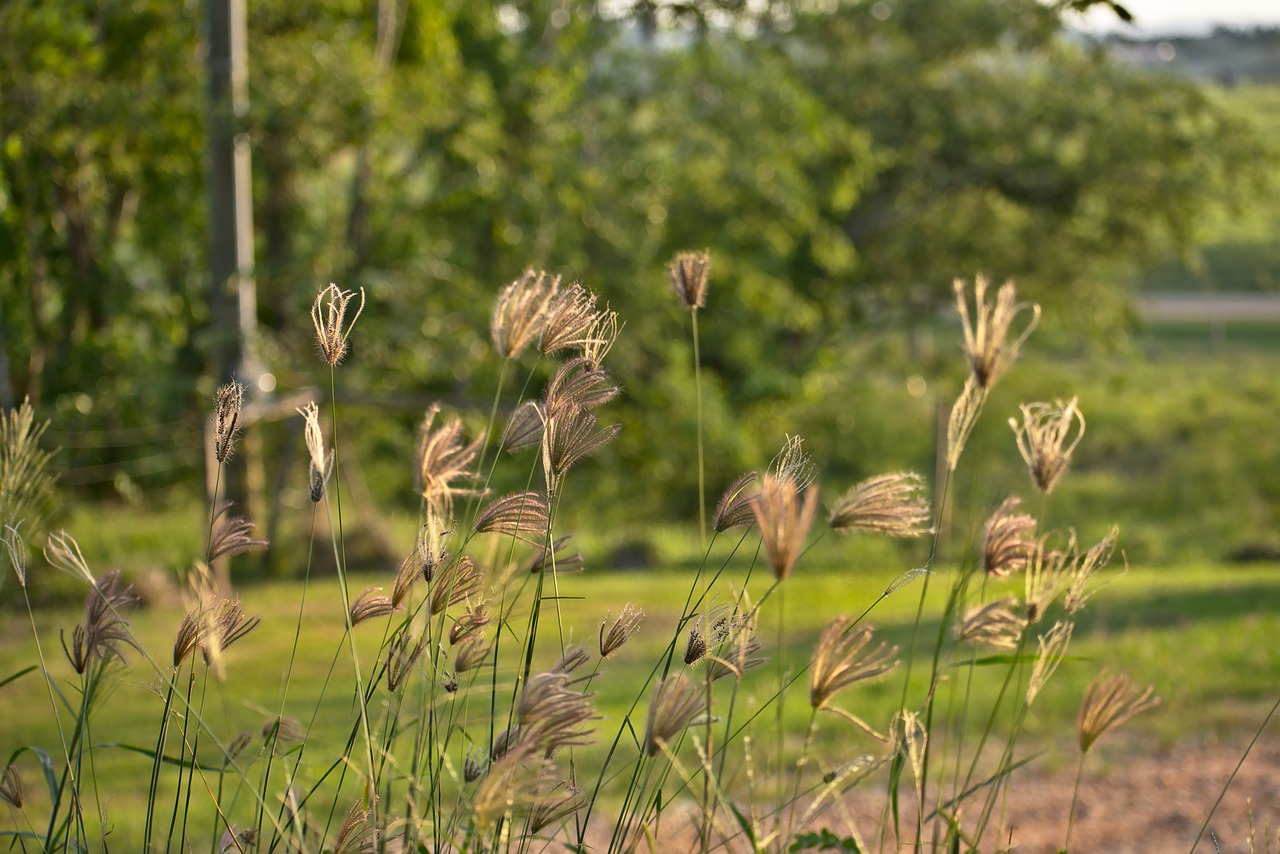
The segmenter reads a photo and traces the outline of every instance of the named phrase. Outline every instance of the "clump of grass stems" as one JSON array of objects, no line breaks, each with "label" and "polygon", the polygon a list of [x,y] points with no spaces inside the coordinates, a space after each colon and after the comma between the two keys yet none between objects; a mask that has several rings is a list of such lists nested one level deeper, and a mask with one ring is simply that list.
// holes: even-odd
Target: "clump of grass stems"
[{"label": "clump of grass stems", "polygon": [[[471,414],[430,407],[405,467],[420,495],[419,530],[399,567],[377,588],[351,596],[341,474],[350,443],[339,443],[338,374],[366,296],[331,285],[317,295],[311,313],[321,363],[329,370],[328,443],[318,404],[303,407],[311,529],[300,602],[262,617],[296,622],[278,693],[259,735],[218,732],[203,712],[208,691],[235,690],[235,645],[258,624],[208,570],[217,561],[266,544],[222,503],[211,501],[205,551],[190,574],[190,596],[165,662],[141,649],[128,630],[126,589],[115,574],[96,576],[69,534],[49,536],[45,562],[78,578],[89,589],[85,620],[65,644],[68,669],[48,660],[29,603],[28,615],[60,745],[57,755],[37,754],[51,775],[49,814],[31,817],[18,754],[4,769],[0,797],[27,820],[11,838],[47,850],[91,850],[86,776],[98,798],[111,782],[96,776],[91,725],[97,705],[136,649],[159,684],[154,748],[139,750],[151,764],[139,845],[145,850],[276,851],[529,851],[558,841],[573,850],[628,851],[691,835],[695,849],[803,847],[853,786],[881,777],[886,807],[874,836],[881,845],[946,850],[979,848],[1004,827],[1002,802],[1014,774],[1030,761],[1017,747],[1037,698],[1067,655],[1076,620],[1117,547],[1116,531],[1086,549],[1072,532],[1042,531],[1048,503],[1084,433],[1078,402],[1024,405],[1009,451],[1020,454],[1041,497],[1036,517],[1011,496],[982,528],[943,543],[952,480],[995,382],[1012,367],[1041,313],[1006,282],[991,301],[985,281],[955,286],[968,374],[948,420],[942,485],[902,471],[876,475],[837,492],[820,523],[817,469],[799,437],[788,436],[777,458],[731,483],[707,519],[698,312],[705,304],[709,258],[685,252],[668,268],[672,285],[691,318],[696,404],[700,554],[669,638],[643,678],[628,686],[630,705],[619,721],[600,717],[592,688],[612,679],[607,664],[636,633],[652,630],[634,604],[603,602],[594,652],[576,645],[560,602],[575,595],[573,573],[585,569],[559,519],[578,478],[591,476],[589,460],[617,436],[607,406],[622,392],[606,366],[622,325],[590,289],[530,270],[500,291],[489,331],[501,371],[483,429],[472,429]],[[854,603],[828,627],[807,659],[787,661],[786,589],[803,582],[805,555],[827,529],[846,535],[923,538],[919,556],[874,600]],[[321,511],[337,566],[341,628],[319,696],[304,704],[292,690]],[[1102,733],[1152,704],[1152,696],[1111,679],[1092,687],[1081,714],[1080,763]],[[919,579],[920,598],[904,649],[879,641],[866,621],[881,603]],[[242,425],[243,388],[232,382],[218,391],[211,432],[218,482]],[[317,723],[330,689],[351,694],[336,755],[316,756]],[[28,485],[0,484],[0,507],[12,516],[47,484],[47,460],[26,443]],[[860,683],[902,674],[900,704],[888,721],[859,712]],[[5,554],[24,592],[33,568],[19,518],[5,518]],[[808,725],[789,742],[782,711],[807,675]],[[950,584],[933,638],[919,638],[934,574]],[[489,489],[501,465],[523,475],[524,487],[499,496]],[[814,755],[823,728],[851,749],[846,760]],[[989,709],[973,702],[978,678],[999,686]],[[208,831],[187,824],[196,804],[216,815]],[[902,787],[913,792],[917,814],[903,820]],[[777,636],[758,631],[764,614],[776,616]],[[868,849],[857,827],[847,826],[845,842]],[[928,673],[923,695],[911,679],[912,670]],[[976,745],[963,739],[970,723],[981,724]],[[39,438],[28,412],[20,434]],[[1070,846],[1075,804],[1064,821]]]}]

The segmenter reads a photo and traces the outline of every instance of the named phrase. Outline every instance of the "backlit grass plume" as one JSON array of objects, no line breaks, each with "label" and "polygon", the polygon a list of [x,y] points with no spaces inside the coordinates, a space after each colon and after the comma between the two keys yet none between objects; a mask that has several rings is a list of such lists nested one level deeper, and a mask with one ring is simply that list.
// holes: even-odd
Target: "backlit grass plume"
[{"label": "backlit grass plume", "polygon": [[[999,288],[994,302],[988,302],[986,295],[988,284],[984,276],[978,275],[974,283],[974,311],[971,316],[965,281],[956,278],[953,284],[958,312],[962,322],[965,351],[971,367],[973,377],[979,387],[989,390],[1015,359],[1021,346],[1037,325],[1040,317],[1039,304],[1017,302],[1016,289],[1013,281],[1007,281]],[[1014,330],[1015,321],[1023,314],[1028,316],[1020,330]]]},{"label": "backlit grass plume", "polygon": [[350,321],[346,317],[349,305],[356,296],[355,292],[342,290],[333,283],[319,292],[312,306],[311,315],[317,339],[317,344],[322,360],[332,368],[341,362],[348,350],[348,336],[363,310],[365,303],[365,293],[362,287],[359,292],[360,303]]},{"label": "backlit grass plume", "polygon": [[859,530],[901,537],[917,537],[930,532],[931,512],[922,477],[913,473],[894,473],[866,479],[849,490],[838,500],[829,517],[829,526],[838,531]]},{"label": "backlit grass plume", "polygon": [[1052,404],[1041,402],[1021,405],[1022,423],[1010,418],[1009,423],[1015,434],[1018,447],[1034,483],[1043,493],[1050,493],[1064,473],[1085,431],[1085,419],[1077,405],[1077,399],[1073,398],[1068,402],[1057,401]]}]

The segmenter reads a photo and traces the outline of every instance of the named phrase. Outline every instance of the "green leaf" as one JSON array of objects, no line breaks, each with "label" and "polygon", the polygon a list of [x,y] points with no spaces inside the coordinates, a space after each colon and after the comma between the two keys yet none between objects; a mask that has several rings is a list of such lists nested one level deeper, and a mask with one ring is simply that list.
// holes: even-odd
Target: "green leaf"
[{"label": "green leaf", "polygon": [[37,665],[33,664],[11,675],[0,682],[0,688],[2,688],[6,685],[37,669]]},{"label": "green leaf", "polygon": [[[96,745],[101,748],[115,748],[136,753],[155,759],[156,753],[154,749],[116,742],[111,742]],[[162,755],[160,759],[161,764],[175,765],[181,768],[192,767],[185,760]],[[195,767],[201,770],[213,772],[218,772],[222,770],[222,765],[217,765],[197,763]]]},{"label": "green leaf", "polygon": [[[751,843],[753,850],[758,848],[756,835],[753,827],[751,823],[743,813],[733,803],[729,803],[729,807],[742,831],[747,837]],[[799,850],[794,846],[798,843],[793,843],[792,847],[788,850],[794,851]]]},{"label": "green leaf", "polygon": [[[955,668],[970,666],[988,666],[1009,665],[1021,663],[1033,663],[1039,658],[1038,654],[1027,653],[1023,654],[997,654],[974,659],[972,662],[964,661],[958,661],[951,663],[948,667]],[[1092,658],[1080,656],[1064,656],[1061,661],[1085,662],[1094,661]]]}]

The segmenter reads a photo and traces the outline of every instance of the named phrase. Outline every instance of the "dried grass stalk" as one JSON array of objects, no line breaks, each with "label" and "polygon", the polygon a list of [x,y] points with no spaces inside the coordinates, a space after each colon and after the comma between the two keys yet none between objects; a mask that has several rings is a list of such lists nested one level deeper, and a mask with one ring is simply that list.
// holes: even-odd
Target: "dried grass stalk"
[{"label": "dried grass stalk", "polygon": [[1078,742],[1082,752],[1087,753],[1103,734],[1121,725],[1134,716],[1159,704],[1159,698],[1153,696],[1153,687],[1149,686],[1141,691],[1134,686],[1127,675],[1122,673],[1111,676],[1104,672],[1095,679],[1086,692],[1078,717]]},{"label": "dried grass stalk", "polygon": [[[974,315],[970,314],[965,282],[957,278],[954,282],[957,309],[961,319],[964,336],[964,348],[971,366],[972,376],[981,388],[989,390],[1015,359],[1021,346],[1037,325],[1040,317],[1040,306],[1034,303],[1017,303],[1015,283],[1007,281],[1000,288],[993,304],[986,301],[987,280],[979,274],[974,283]],[[1021,331],[1011,338],[1015,321],[1024,312],[1030,315]]]},{"label": "dried grass stalk", "polygon": [[915,473],[894,473],[869,478],[856,485],[838,500],[829,517],[829,525],[836,531],[860,530],[900,537],[917,537],[930,532],[931,512],[923,478]]},{"label": "dried grass stalk", "polygon": [[763,545],[776,579],[783,580],[790,576],[816,512],[818,496],[817,487],[809,487],[802,496],[796,480],[767,473],[762,479],[759,493],[752,503],[755,519],[761,533]]},{"label": "dried grass stalk", "polygon": [[496,301],[490,324],[491,340],[496,351],[504,358],[516,358],[541,334],[549,309],[559,292],[560,278],[541,271],[526,270],[521,277],[503,288]]}]

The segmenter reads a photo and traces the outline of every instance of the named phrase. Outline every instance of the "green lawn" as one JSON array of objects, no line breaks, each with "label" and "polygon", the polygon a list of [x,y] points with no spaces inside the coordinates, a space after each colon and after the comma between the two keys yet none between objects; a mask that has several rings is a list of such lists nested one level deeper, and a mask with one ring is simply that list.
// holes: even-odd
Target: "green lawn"
[{"label": "green lawn", "polygon": [[[1076,711],[1084,687],[1101,667],[1120,668],[1155,686],[1164,704],[1130,724],[1128,739],[1115,739],[1103,752],[1124,753],[1138,746],[1238,736],[1261,720],[1280,682],[1280,665],[1269,641],[1280,633],[1280,568],[1198,565],[1137,568],[1097,595],[1081,616],[1069,660],[1034,705],[1025,744],[1050,751],[1046,761],[1056,764],[1068,758]],[[627,602],[639,603],[649,614],[640,632],[590,685],[597,695],[599,739],[610,741],[673,630],[693,569],[588,573],[562,578],[560,607],[565,638],[593,647],[599,622]],[[764,606],[759,633],[770,662],[744,679],[734,719],[744,721],[774,689],[780,664],[791,671],[805,664],[820,630],[837,614],[862,612],[903,568],[886,562],[846,561],[844,543],[827,536]],[[113,847],[135,851],[151,761],[114,745],[152,746],[162,706],[156,671],[135,653],[109,697],[92,715],[92,774],[113,828]],[[224,743],[243,730],[257,731],[280,705],[281,677],[293,643],[302,586],[294,581],[247,586],[242,592],[247,612],[263,616],[260,628],[228,653],[226,683],[208,682],[204,717]],[[303,779],[311,781],[336,757],[355,719],[337,584],[330,577],[311,585],[301,623],[299,653],[284,712],[306,724],[319,709],[303,761]],[[0,689],[0,750],[38,744],[57,757],[59,741],[42,680],[33,672]],[[883,730],[902,692],[902,669],[883,681],[849,689],[839,704]],[[162,664],[168,659],[182,610],[177,603],[136,612],[131,626],[141,646]],[[57,639],[81,617],[76,610],[37,613],[37,629],[56,682],[67,697],[75,697],[75,685]],[[837,717],[821,717],[815,753],[824,769],[877,746]],[[921,585],[918,581],[882,602],[868,618],[885,638],[906,647]],[[25,614],[10,612],[0,633],[0,678],[37,661]],[[469,735],[484,739],[488,675],[441,706]],[[802,678],[785,697],[782,726],[789,752],[798,752],[809,714],[806,682]],[[217,774],[197,776],[190,835],[207,840],[214,821],[203,786],[218,787]],[[932,580],[920,653],[930,650],[949,575],[945,570]],[[755,536],[747,538],[716,589],[726,598],[742,583]],[[989,709],[1002,674],[990,667],[977,672],[971,709]],[[29,753],[20,760],[31,798],[28,815],[48,814],[35,762]],[[368,671],[384,629],[378,622],[357,628],[360,662]],[[538,659],[552,661],[559,649],[554,607],[548,604]],[[952,669],[939,706],[956,716],[965,669]],[[748,731],[760,742],[771,745],[778,724],[772,707]],[[922,653],[917,660],[909,702],[918,703],[929,664]],[[579,753],[579,770],[588,780],[600,760],[600,752]],[[165,773],[160,824],[167,828],[173,771]],[[230,810],[245,821],[253,805],[242,788]],[[373,701],[375,727],[384,720],[384,687]],[[749,586],[757,598],[768,588],[762,567]],[[785,609],[785,654],[779,654],[777,616]],[[972,739],[986,719],[971,712],[965,730]],[[732,544],[722,539],[712,550],[717,562],[728,555]],[[353,580],[356,590],[391,578],[363,576]],[[0,811],[0,827],[12,828],[17,815]],[[625,738],[619,755],[629,760],[636,750]],[[613,804],[618,793],[607,788],[601,803]],[[260,760],[248,772],[255,781],[265,765]],[[336,659],[333,675],[321,700],[324,681]],[[724,715],[723,696],[718,696],[717,714]],[[354,795],[349,781],[342,802]]]}]

